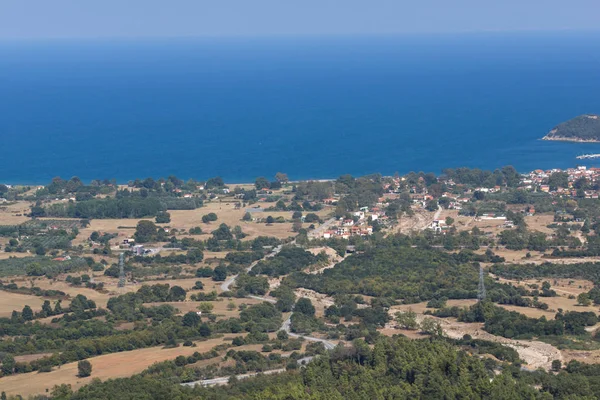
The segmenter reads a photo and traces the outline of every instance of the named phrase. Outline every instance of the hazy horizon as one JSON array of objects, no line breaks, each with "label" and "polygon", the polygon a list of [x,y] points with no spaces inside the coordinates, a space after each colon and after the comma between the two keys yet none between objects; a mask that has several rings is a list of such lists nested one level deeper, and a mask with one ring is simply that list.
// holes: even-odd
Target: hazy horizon
[{"label": "hazy horizon", "polygon": [[600,5],[594,0],[576,0],[569,2],[558,0],[533,0],[526,2],[518,0],[507,0],[501,3],[489,3],[476,0],[457,0],[451,3],[441,0],[424,0],[417,2],[399,2],[391,0],[375,0],[369,3],[359,0],[306,0],[300,4],[273,0],[225,0],[218,2],[183,0],[173,3],[156,0],[129,0],[125,2],[110,0],[83,3],[77,0],[55,0],[51,2],[39,0],[4,0],[0,5],[0,40],[131,38],[298,36],[421,34],[440,34],[490,32],[597,31],[600,26]]}]

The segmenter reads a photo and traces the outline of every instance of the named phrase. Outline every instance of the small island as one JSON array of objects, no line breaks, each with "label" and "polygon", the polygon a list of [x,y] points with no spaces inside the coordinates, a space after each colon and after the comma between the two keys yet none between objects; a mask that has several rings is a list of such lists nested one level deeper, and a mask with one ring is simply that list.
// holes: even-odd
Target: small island
[{"label": "small island", "polygon": [[581,142],[600,142],[600,116],[595,114],[584,114],[586,115],[581,115],[562,123],[553,128],[542,140],[570,141]]}]

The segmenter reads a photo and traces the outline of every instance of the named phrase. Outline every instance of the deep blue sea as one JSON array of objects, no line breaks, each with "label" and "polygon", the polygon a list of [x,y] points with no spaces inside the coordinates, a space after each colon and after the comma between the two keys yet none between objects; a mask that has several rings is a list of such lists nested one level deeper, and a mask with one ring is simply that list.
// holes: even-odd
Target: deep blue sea
[{"label": "deep blue sea", "polygon": [[600,113],[600,33],[543,33],[301,38],[232,38],[0,42],[0,183],[46,183],[53,177],[92,179],[114,178],[122,182],[139,177],[176,175],[182,178],[204,179],[219,175],[229,182],[248,182],[261,175],[272,178],[277,171],[287,172],[291,179],[334,178],[346,172],[355,175],[417,171],[440,172],[443,168],[464,166],[491,169],[511,164],[521,171],[543,168],[575,166],[580,153],[600,153],[600,145],[538,141],[556,124],[583,113]]}]

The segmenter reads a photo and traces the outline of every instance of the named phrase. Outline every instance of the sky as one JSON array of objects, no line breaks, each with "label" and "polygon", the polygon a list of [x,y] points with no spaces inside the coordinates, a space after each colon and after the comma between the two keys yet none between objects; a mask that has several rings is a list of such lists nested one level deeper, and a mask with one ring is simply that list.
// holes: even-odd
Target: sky
[{"label": "sky", "polygon": [[0,0],[0,40],[18,39],[148,37],[318,35],[359,35],[409,33],[438,33],[500,31],[600,30],[600,0],[594,0],[197,0]]}]

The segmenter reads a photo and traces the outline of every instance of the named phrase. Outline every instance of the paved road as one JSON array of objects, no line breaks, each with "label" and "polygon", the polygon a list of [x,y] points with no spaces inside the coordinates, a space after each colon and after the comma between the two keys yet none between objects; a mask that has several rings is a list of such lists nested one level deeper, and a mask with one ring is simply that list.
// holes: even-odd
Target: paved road
[{"label": "paved road", "polygon": [[443,209],[442,208],[440,205],[438,205],[438,209],[435,213],[433,219],[434,220],[439,220],[440,215]]},{"label": "paved road", "polygon": [[302,337],[307,341],[318,342],[322,343],[327,350],[331,350],[335,348],[336,344],[328,340],[314,337],[300,335],[295,333],[291,332],[291,314],[282,325],[281,329],[287,332],[289,336],[297,338]]},{"label": "paved road", "polygon": [[321,233],[325,230],[329,229],[333,223],[334,224],[337,221],[336,218],[331,218],[327,220],[324,223],[317,227],[313,230],[308,232],[308,236],[311,238],[315,238],[320,236]]},{"label": "paved road", "polygon": [[[300,338],[301,337],[308,341],[323,343],[324,347],[329,350],[333,349],[336,345],[333,342],[320,338],[299,335],[295,333],[291,332],[291,315],[283,323],[280,329],[286,331],[290,337]],[[228,384],[230,377],[220,377],[215,379],[202,380],[181,384],[185,386],[192,386],[201,385],[206,386]],[[238,275],[235,275],[225,281],[221,284],[221,291],[229,291],[231,286],[235,283]],[[247,297],[262,301],[273,303],[276,303],[276,299],[268,296],[259,296],[249,295]],[[283,245],[279,245],[269,254],[265,257],[273,257],[281,251]],[[304,364],[310,362],[314,357],[306,357],[298,360],[298,364]],[[260,373],[250,373],[236,376],[239,379],[243,379],[254,376]],[[325,229],[336,219],[332,218],[324,223],[319,228]],[[271,374],[285,371],[285,369],[278,369],[276,370],[264,371],[263,374]],[[245,271],[249,272],[257,265],[260,260],[257,260],[250,265]]]},{"label": "paved road", "polygon": [[[194,381],[193,382],[181,383],[182,386],[186,386],[193,387],[198,385],[205,386],[223,385],[228,384],[231,377],[219,377],[217,378]],[[285,372],[287,370],[284,368],[279,368],[281,369],[270,370],[259,372],[244,374],[240,375],[236,375],[236,379],[244,379],[255,376],[260,374],[267,375]],[[309,356],[297,360],[297,364],[303,365],[308,363],[315,357]]]},{"label": "paved road", "polygon": [[[239,275],[235,275],[224,281],[221,285],[221,290],[225,292],[226,291],[230,291],[230,286],[234,283],[238,276]],[[272,252],[268,254],[265,258],[273,257],[279,253],[282,249],[282,245],[275,247]],[[251,264],[247,269],[246,267],[246,272],[250,272],[261,260],[257,260]],[[262,300],[262,298],[255,296],[249,296],[247,297],[256,298]],[[263,301],[275,302],[270,300],[266,299]]]}]

